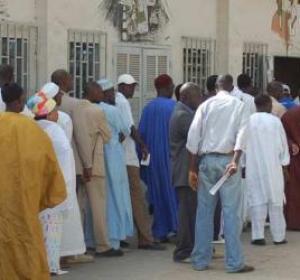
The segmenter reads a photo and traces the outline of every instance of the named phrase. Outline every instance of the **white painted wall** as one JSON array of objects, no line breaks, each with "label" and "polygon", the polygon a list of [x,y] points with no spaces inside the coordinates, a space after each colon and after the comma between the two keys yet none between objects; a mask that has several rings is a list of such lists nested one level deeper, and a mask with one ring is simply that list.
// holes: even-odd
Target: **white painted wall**
[{"label": "white painted wall", "polygon": [[[113,27],[111,22],[105,20],[105,12],[99,9],[99,0],[6,0],[9,17],[11,21],[30,23],[34,23],[39,26],[39,85],[49,79],[51,72],[58,68],[67,68],[67,29],[98,30],[108,33],[107,63],[108,77],[113,78],[113,46],[120,43],[118,30]],[[242,67],[242,49],[244,41],[256,41],[269,43],[269,54],[274,55],[286,55],[286,49],[282,40],[270,30],[273,15],[276,9],[276,0],[228,0],[229,9],[228,34],[228,67],[228,71],[234,75],[240,74]],[[181,82],[183,74],[182,59],[182,36],[208,37],[217,39],[218,24],[224,24],[217,14],[217,3],[225,0],[168,0],[170,16],[170,22],[159,33],[157,40],[153,44],[170,46],[172,73],[176,82]],[[298,33],[288,55],[300,56],[300,24],[298,23]]]}]

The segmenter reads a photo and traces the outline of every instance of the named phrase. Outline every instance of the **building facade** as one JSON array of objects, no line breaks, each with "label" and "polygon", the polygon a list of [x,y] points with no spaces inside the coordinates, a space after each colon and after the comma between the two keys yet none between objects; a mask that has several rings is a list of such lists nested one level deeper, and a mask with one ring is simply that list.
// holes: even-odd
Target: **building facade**
[{"label": "building facade", "polygon": [[262,89],[273,76],[291,85],[294,92],[300,88],[298,80],[300,69],[300,4],[294,0],[140,0],[1,0],[0,4],[0,55],[1,63],[9,63],[15,66],[16,78],[27,90],[30,95],[45,82],[49,80],[52,71],[58,68],[67,69],[74,75],[74,95],[81,97],[85,81],[107,77],[116,81],[118,74],[131,73],[139,82],[137,94],[132,102],[137,120],[144,105],[155,96],[152,80],[160,73],[170,73],[176,82],[193,81],[204,87],[207,76],[220,73],[230,73],[235,77],[243,71],[251,75],[257,87]]}]

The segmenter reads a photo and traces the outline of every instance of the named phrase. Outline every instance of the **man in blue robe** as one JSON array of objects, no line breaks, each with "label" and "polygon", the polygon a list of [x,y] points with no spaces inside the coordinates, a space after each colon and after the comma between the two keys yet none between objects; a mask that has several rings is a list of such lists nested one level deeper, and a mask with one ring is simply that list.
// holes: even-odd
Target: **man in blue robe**
[{"label": "man in blue robe", "polygon": [[99,107],[104,113],[110,128],[112,136],[111,140],[106,144],[104,146],[104,150],[105,166],[107,178],[107,223],[108,235],[111,247],[115,250],[122,252],[120,248],[120,241],[124,240],[129,236],[133,236],[133,222],[131,202],[128,178],[125,162],[125,156],[124,149],[121,142],[124,136],[130,134],[129,128],[122,118],[119,111],[115,106],[109,105],[113,103],[115,96],[113,84],[109,81],[104,79],[97,82],[90,82],[87,87],[86,94],[86,98],[93,103],[99,103]]},{"label": "man in blue robe", "polygon": [[172,79],[167,75],[162,75],[155,79],[155,87],[157,91],[157,97],[153,100],[144,108],[140,123],[139,129],[141,136],[149,150],[151,157],[149,166],[143,166],[141,169],[141,177],[148,188],[148,197],[150,208],[153,213],[153,222],[152,229],[154,238],[159,241],[167,241],[167,238],[170,233],[175,233],[177,229],[177,204],[175,192],[171,182],[171,177],[169,137],[169,122],[176,103],[172,98],[174,87]]}]

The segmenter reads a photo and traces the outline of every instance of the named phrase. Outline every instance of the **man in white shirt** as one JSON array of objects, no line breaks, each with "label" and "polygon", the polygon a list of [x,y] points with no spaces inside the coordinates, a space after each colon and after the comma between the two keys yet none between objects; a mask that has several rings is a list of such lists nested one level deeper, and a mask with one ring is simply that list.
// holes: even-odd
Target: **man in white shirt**
[{"label": "man in white shirt", "polygon": [[[6,84],[10,84],[13,83],[14,79],[14,69],[12,66],[3,64],[4,65],[0,65],[0,112],[4,112],[6,110],[6,106],[2,99],[1,88],[2,87]],[[33,118],[34,116],[30,110],[28,108],[26,104],[23,109],[22,114],[28,117]]]},{"label": "man in white shirt", "polygon": [[[249,115],[256,112],[255,104],[254,101],[254,97],[249,94],[244,92],[238,87],[234,86],[233,82],[233,78],[231,75],[227,75],[227,81],[228,79],[227,88],[224,89],[227,91],[233,96],[237,98],[245,104],[245,107],[249,114]],[[250,81],[250,85],[251,83],[251,78],[249,76]],[[245,88],[244,84],[243,87]]]},{"label": "man in white shirt", "polygon": [[277,81],[273,81],[267,85],[267,92],[269,96],[270,94],[272,101],[272,114],[280,118],[285,114],[287,110],[279,101],[283,96],[283,84]]},{"label": "man in white shirt", "polygon": [[[128,99],[133,97],[137,83],[131,75],[126,74],[119,76],[118,83],[118,91],[115,100],[117,108],[119,109],[123,118],[127,123],[131,132],[130,136],[126,137],[123,143],[125,150],[127,168],[130,187],[133,215],[138,234],[138,248],[146,250],[162,250],[166,248],[154,242],[150,229],[150,218],[147,214],[145,208],[145,201],[141,185],[140,176],[140,166],[136,151],[136,142],[140,148],[142,153],[143,159],[147,159],[149,154],[146,146],[135,127],[130,104]],[[122,242],[124,246],[126,243]]]},{"label": "man in white shirt", "polygon": [[[193,265],[195,269],[200,271],[208,269],[213,253],[212,241],[213,237],[213,224],[214,212],[217,201],[217,196],[213,196],[209,192],[224,174],[228,175],[229,177],[219,191],[222,207],[224,219],[224,228],[226,255],[225,261],[227,271],[233,273],[243,273],[253,271],[253,267],[245,265],[240,238],[242,226],[242,221],[240,213],[242,197],[241,178],[241,171],[239,167],[239,161],[245,142],[245,128],[247,121],[247,113],[245,109],[245,105],[239,100],[233,97],[223,89],[228,88],[230,81],[230,75],[220,76],[217,81],[217,95],[209,99],[200,106],[197,111],[189,131],[187,144],[187,148],[191,155],[190,160],[190,166],[189,179],[191,187],[198,191],[198,203],[196,224],[195,245],[192,255]],[[198,156],[200,156],[200,163],[198,169]]]},{"label": "man in white shirt", "polygon": [[283,211],[283,206],[285,197],[284,192],[284,183],[283,168],[288,166],[290,159],[287,138],[281,121],[276,117],[271,114],[272,108],[272,101],[269,95],[260,95],[255,98],[257,112],[251,116],[247,129],[247,142],[246,179],[248,187],[249,201],[251,209],[252,233],[252,245],[265,245],[264,231],[265,223],[268,213],[269,215],[271,228],[274,244],[278,245],[286,243],[285,236],[286,224]]}]

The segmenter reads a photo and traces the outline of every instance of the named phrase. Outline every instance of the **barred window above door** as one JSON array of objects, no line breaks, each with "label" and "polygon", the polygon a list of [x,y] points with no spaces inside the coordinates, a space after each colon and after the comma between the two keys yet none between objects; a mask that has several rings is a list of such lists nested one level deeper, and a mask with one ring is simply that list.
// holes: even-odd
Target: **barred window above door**
[{"label": "barred window above door", "polygon": [[252,78],[254,86],[259,90],[257,91],[262,91],[266,88],[267,80],[267,61],[268,49],[268,45],[263,43],[249,42],[245,42],[243,49],[243,73],[248,74]]},{"label": "barred window above door", "polygon": [[106,75],[106,34],[102,32],[96,31],[85,31],[69,30],[68,34],[69,48],[68,63],[69,61],[69,70],[74,80],[74,96],[82,99],[83,91],[85,86],[88,81],[95,81]]},{"label": "barred window above door", "polygon": [[32,93],[36,92],[37,82],[37,27],[29,25],[19,24],[11,22],[1,22],[0,27],[0,64],[8,64],[14,67],[15,80],[18,84],[22,86],[27,93]]},{"label": "barred window above door", "polygon": [[208,39],[188,37],[183,37],[183,73],[183,78],[184,82],[193,82],[199,85],[203,89],[205,89],[206,80],[208,76],[214,74],[215,68],[215,59],[216,41],[213,39]]}]

